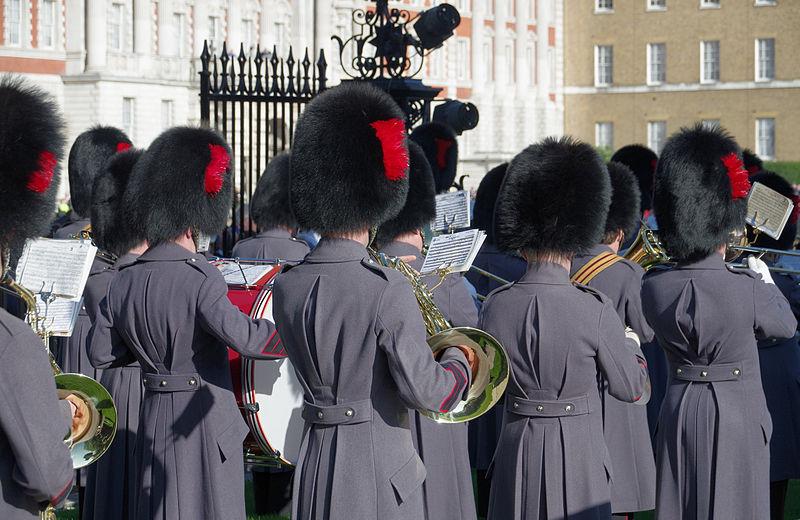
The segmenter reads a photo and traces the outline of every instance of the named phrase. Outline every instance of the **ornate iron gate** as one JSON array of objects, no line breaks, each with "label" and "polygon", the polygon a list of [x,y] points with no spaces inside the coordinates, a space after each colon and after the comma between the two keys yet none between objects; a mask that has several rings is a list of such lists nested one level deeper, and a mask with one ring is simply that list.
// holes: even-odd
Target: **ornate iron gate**
[{"label": "ornate iron gate", "polygon": [[258,179],[271,158],[291,146],[295,123],[305,105],[318,93],[325,89],[327,64],[322,50],[315,63],[311,62],[307,48],[302,60],[296,59],[291,48],[285,58],[278,56],[275,47],[270,54],[256,47],[253,54],[246,54],[242,44],[237,57],[230,53],[224,43],[219,56],[210,52],[207,41],[201,54],[200,95],[201,124],[215,129],[221,133],[231,146],[234,156],[234,194],[230,224],[216,245],[228,256],[235,242],[254,233],[257,227],[249,219],[249,203]]}]

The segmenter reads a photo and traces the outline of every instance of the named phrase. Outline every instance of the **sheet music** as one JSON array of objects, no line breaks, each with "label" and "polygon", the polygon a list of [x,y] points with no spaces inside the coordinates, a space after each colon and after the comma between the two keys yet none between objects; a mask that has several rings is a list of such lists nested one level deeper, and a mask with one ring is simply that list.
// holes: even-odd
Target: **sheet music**
[{"label": "sheet music", "polygon": [[275,264],[249,264],[223,260],[214,262],[216,266],[224,276],[225,280],[228,285],[251,285],[257,283],[263,276],[274,268]]},{"label": "sheet music", "polygon": [[69,298],[81,298],[97,249],[89,240],[66,240],[39,238],[27,242],[18,264],[16,273],[18,283],[36,294],[43,291]]},{"label": "sheet music", "polygon": [[199,233],[197,237],[197,252],[208,252],[210,247],[211,240],[211,236],[201,233]]},{"label": "sheet music", "polygon": [[37,307],[40,316],[45,317],[45,328],[54,336],[71,336],[79,314],[82,304],[82,298],[73,299],[57,298],[53,301],[46,304],[40,295],[36,295]]},{"label": "sheet music", "polygon": [[469,230],[457,233],[440,235],[433,238],[430,245],[421,270],[422,274],[430,273],[442,267],[448,267],[455,272],[463,272],[468,270],[472,264],[486,237],[485,233],[480,230]]},{"label": "sheet music", "polygon": [[748,197],[746,222],[755,228],[775,239],[779,238],[794,208],[794,204],[792,200],[769,188],[763,184],[755,182]]},{"label": "sheet music", "polygon": [[467,228],[471,225],[470,216],[470,199],[469,192],[462,190],[463,191],[449,192],[436,195],[436,217],[432,228],[436,231],[448,232],[451,229],[462,229]]}]

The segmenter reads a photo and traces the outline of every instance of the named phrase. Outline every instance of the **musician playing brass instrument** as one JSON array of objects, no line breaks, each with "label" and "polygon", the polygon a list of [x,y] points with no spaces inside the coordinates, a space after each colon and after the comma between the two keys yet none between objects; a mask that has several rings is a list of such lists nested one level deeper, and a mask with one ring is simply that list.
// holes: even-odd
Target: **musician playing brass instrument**
[{"label": "musician playing brass instrument", "polygon": [[[409,423],[415,447],[425,465],[427,474],[423,487],[425,518],[432,520],[467,520],[476,518],[468,453],[466,423],[450,424],[439,424],[412,409]],[[421,251],[424,244],[422,228],[436,217],[434,176],[422,148],[409,139],[409,192],[405,203],[399,214],[379,227],[374,243],[380,252],[392,257],[403,258],[416,272],[421,269],[424,258]],[[477,309],[461,275],[457,273],[450,274],[443,279],[434,273],[422,278],[432,293],[436,306],[453,326],[476,327],[478,320]]]},{"label": "musician playing brass instrument", "polygon": [[[36,519],[47,505],[60,505],[72,488],[74,473],[69,450],[63,439],[68,436],[77,441],[87,432],[91,422],[88,408],[83,400],[72,394],[59,402],[48,354],[41,340],[26,323],[0,309],[0,447],[0,481],[2,488],[0,499],[0,518],[7,520]],[[52,218],[59,178],[59,161],[63,156],[63,123],[54,101],[42,91],[10,76],[0,77],[0,206],[4,215],[0,225],[0,264],[5,277],[11,250],[19,250],[24,241],[39,235]]]},{"label": "musician playing brass instrument", "polygon": [[494,461],[488,519],[501,520],[588,518],[608,518],[611,513],[610,479],[612,470],[604,441],[597,375],[602,371],[611,395],[625,402],[641,400],[647,381],[646,366],[634,332],[627,333],[611,301],[593,288],[570,283],[569,268],[573,256],[594,246],[602,239],[610,198],[610,182],[605,165],[591,146],[566,137],[558,140],[549,138],[525,149],[510,162],[496,206],[496,238],[501,249],[521,251],[530,265],[522,279],[491,292],[482,309],[480,327],[504,344],[513,370],[505,398],[504,423]]},{"label": "musician playing brass instrument", "polygon": [[456,407],[468,390],[472,371],[468,358],[475,354],[466,349],[447,348],[436,363],[426,342],[425,326],[409,282],[400,272],[379,266],[368,255],[369,229],[386,221],[402,209],[408,190],[408,151],[403,112],[386,93],[366,84],[351,82],[329,89],[310,102],[298,121],[292,148],[291,202],[300,226],[317,230],[324,237],[300,265],[285,269],[277,278],[274,289],[274,314],[277,327],[306,394],[302,415],[307,423],[295,474],[292,517],[296,520],[402,520],[424,518],[422,486],[427,471],[415,450],[410,433],[408,408],[446,412]]}]

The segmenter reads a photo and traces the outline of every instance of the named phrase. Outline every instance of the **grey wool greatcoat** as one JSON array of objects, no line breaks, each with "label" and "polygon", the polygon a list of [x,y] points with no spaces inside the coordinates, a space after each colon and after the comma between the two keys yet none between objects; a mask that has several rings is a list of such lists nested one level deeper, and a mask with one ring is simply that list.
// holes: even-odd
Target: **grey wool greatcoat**
[{"label": "grey wool greatcoat", "polygon": [[695,519],[746,520],[769,518],[769,443],[772,427],[762,388],[756,337],[791,338],[795,333],[797,323],[785,298],[776,286],[763,283],[752,271],[730,272],[719,254],[701,260],[648,274],[644,277],[642,297],[645,314],[670,362],[670,381],[659,419],[657,435],[657,518],[665,520]]},{"label": "grey wool greatcoat", "polygon": [[278,228],[263,231],[252,237],[236,242],[231,255],[235,258],[248,259],[281,259],[293,263],[297,263],[309,253],[310,249],[306,243],[293,237],[288,231]]},{"label": "grey wool greatcoat", "polygon": [[[770,481],[778,481],[800,478],[800,347],[797,333],[791,339],[770,338],[760,339],[758,343],[758,350],[764,393],[773,424],[773,431],[770,443]],[[786,275],[773,273],[774,281],[789,302],[795,317],[800,316],[800,288],[795,280]]]},{"label": "grey wool greatcoat", "polygon": [[[135,362],[130,365],[103,370],[100,380],[101,384],[108,389],[116,406],[118,423],[115,438],[109,449],[98,461],[87,468],[86,489],[81,513],[83,520],[119,519],[126,520],[134,517],[133,505],[137,489],[134,453],[139,420],[139,412],[143,393],[141,372],[139,364]],[[111,280],[118,272],[121,267],[132,264],[138,256],[130,253],[119,257],[113,267],[95,275],[96,282],[89,286],[84,294],[84,305],[92,322],[96,320],[101,301],[105,297]]]},{"label": "grey wool greatcoat", "polygon": [[[604,435],[613,468],[613,475],[611,501],[613,514],[650,510],[655,507],[655,487],[656,483],[655,464],[648,423],[646,406],[622,402],[609,394],[607,381],[601,374],[598,380],[601,397]],[[644,317],[641,302],[641,286],[644,270],[637,264],[623,259],[603,270],[590,281],[588,285],[606,295],[612,302],[623,324],[632,328],[643,344],[653,339],[653,332]],[[571,276],[599,254],[613,251],[608,246],[600,244],[573,259]]]},{"label": "grey wool greatcoat", "polygon": [[[427,474],[423,487],[425,518],[429,520],[468,520],[476,518],[476,512],[468,450],[467,423],[453,424],[439,424],[411,409],[411,431],[414,444],[425,466]],[[453,326],[477,327],[478,318],[477,308],[467,289],[462,275],[455,273],[446,277],[433,293],[434,301],[437,307]],[[401,242],[391,242],[381,249],[383,253],[394,257],[415,256],[415,260],[408,263],[419,272],[424,259],[416,246]],[[438,276],[425,276],[425,281],[430,289],[439,282]]]},{"label": "grey wool greatcoat", "polygon": [[126,365],[133,361],[140,362],[145,390],[141,407],[135,454],[137,468],[135,518],[141,520],[244,519],[244,477],[242,444],[248,430],[237,407],[233,392],[226,345],[247,356],[270,359],[281,346],[272,322],[264,320],[252,320],[231,304],[227,297],[227,286],[222,275],[199,254],[192,253],[174,243],[165,243],[151,248],[113,277],[90,334],[89,353],[92,363],[101,368]]},{"label": "grey wool greatcoat", "polygon": [[427,344],[424,324],[408,281],[400,272],[383,268],[369,260],[365,246],[351,240],[323,238],[302,264],[287,269],[277,277],[274,289],[275,322],[304,390],[306,403],[302,414],[306,422],[298,465],[295,471],[292,518],[296,520],[424,520],[422,485],[427,472],[413,446],[408,408],[450,411],[466,393],[471,374],[464,355],[458,349],[447,349],[437,364]]},{"label": "grey wool greatcoat", "polygon": [[25,322],[0,309],[0,393],[3,397],[0,407],[0,518],[8,520],[38,519],[40,510],[50,503],[58,505],[65,498],[72,487],[74,474],[68,449],[62,440],[69,432],[71,421],[68,402],[58,402],[53,375],[44,345]]},{"label": "grey wool greatcoat", "polygon": [[610,395],[626,402],[633,402],[641,397],[647,378],[644,360],[636,344],[625,337],[624,327],[611,301],[596,290],[571,284],[567,270],[562,266],[550,263],[533,263],[519,281],[496,290],[484,301],[480,328],[496,337],[508,351],[513,376],[506,390],[504,424],[493,462],[489,515],[491,520],[588,519],[608,519],[610,515],[612,467],[603,434],[602,405],[597,386],[598,373],[604,374]]}]

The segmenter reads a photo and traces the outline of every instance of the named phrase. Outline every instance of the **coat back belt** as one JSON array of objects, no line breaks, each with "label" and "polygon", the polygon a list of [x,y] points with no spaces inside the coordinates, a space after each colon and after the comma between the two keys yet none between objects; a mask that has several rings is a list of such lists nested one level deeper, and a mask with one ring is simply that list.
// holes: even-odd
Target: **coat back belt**
[{"label": "coat back belt", "polygon": [[143,373],[142,382],[145,390],[155,392],[183,392],[196,391],[200,386],[201,378],[197,373],[179,374],[171,374]]},{"label": "coat back belt", "polygon": [[681,365],[673,366],[672,371],[672,375],[676,380],[695,382],[711,382],[736,381],[741,379],[743,372],[743,363],[721,363],[710,365]]},{"label": "coat back belt", "polygon": [[357,401],[334,405],[321,405],[305,402],[302,411],[302,417],[309,423],[321,425],[331,425],[356,424],[371,421],[373,410],[371,400],[367,400]]},{"label": "coat back belt", "polygon": [[590,414],[589,398],[586,395],[570,398],[555,400],[531,400],[516,396],[507,394],[506,399],[506,409],[510,412],[518,415],[532,417],[564,417]]}]

